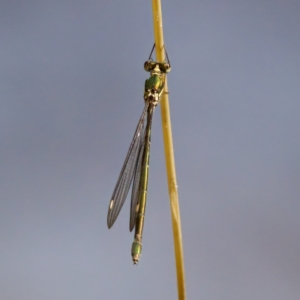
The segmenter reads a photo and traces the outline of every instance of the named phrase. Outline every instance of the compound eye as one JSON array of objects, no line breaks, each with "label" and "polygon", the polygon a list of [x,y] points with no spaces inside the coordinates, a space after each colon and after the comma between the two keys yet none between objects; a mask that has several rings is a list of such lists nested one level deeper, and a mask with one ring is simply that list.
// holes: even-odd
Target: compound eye
[{"label": "compound eye", "polygon": [[150,60],[149,60],[145,62],[144,65],[144,69],[149,72],[153,70],[154,66],[154,62]]},{"label": "compound eye", "polygon": [[166,66],[166,73],[169,73],[171,70],[171,65],[170,64],[166,64],[165,68]]},{"label": "compound eye", "polygon": [[164,73],[166,73],[170,72],[171,68],[170,64],[166,63],[161,63],[159,67],[160,67],[160,71]]}]

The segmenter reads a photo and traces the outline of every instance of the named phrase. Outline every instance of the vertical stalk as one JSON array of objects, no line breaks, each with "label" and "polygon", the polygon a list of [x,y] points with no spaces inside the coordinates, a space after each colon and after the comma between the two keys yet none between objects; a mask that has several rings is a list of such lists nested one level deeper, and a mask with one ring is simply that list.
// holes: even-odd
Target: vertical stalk
[{"label": "vertical stalk", "polygon": [[[166,163],[168,187],[169,192],[172,221],[173,234],[175,254],[176,268],[177,275],[178,297],[179,300],[185,300],[186,298],[184,262],[180,215],[178,196],[176,175],[174,154],[173,145],[171,126],[170,111],[169,107],[167,77],[166,79],[164,90],[160,101],[161,107],[161,113],[164,144]],[[153,19],[156,54],[156,61],[162,62],[165,58],[162,18],[161,1],[159,0],[152,0]]]}]

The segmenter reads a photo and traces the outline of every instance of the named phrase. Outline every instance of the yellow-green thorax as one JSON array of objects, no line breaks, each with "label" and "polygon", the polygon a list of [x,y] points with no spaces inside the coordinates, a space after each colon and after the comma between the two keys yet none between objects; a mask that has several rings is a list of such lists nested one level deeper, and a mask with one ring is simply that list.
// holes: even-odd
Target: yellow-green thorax
[{"label": "yellow-green thorax", "polygon": [[160,63],[149,60],[145,62],[144,67],[146,71],[150,72],[150,78],[145,81],[144,100],[150,102],[151,102],[151,104],[155,106],[158,104],[161,94],[162,94],[165,82],[165,76],[171,69],[171,67],[169,63],[164,63],[166,62]]}]

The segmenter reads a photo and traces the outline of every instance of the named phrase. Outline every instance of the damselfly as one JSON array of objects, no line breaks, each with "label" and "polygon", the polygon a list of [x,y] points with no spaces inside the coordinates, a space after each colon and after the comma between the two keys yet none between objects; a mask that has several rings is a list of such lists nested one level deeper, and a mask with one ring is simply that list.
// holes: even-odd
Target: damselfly
[{"label": "damselfly", "polygon": [[151,128],[152,120],[154,109],[157,105],[164,90],[165,78],[166,74],[172,69],[166,52],[167,61],[161,62],[152,61],[152,54],[156,44],[154,44],[148,60],[144,63],[144,69],[150,73],[150,77],[145,82],[144,97],[145,105],[131,143],[124,163],[110,201],[107,218],[107,222],[108,228],[111,228],[117,218],[127,196],[129,189],[132,183],[132,188],[130,214],[130,221],[129,228],[131,232],[135,226],[135,233],[131,251],[134,264],[138,264],[142,249],[142,237],[147,196],[147,190],[149,171]]}]

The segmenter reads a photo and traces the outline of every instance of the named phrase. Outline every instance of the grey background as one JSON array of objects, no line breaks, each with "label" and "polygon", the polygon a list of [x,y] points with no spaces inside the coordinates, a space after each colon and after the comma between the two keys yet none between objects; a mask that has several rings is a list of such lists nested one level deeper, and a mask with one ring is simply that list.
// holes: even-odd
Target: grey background
[{"label": "grey background", "polygon": [[[0,4],[0,226],[0,298],[4,300],[95,299],[176,299],[177,295],[172,235],[159,106],[154,115],[148,202],[145,227],[143,256],[138,267],[132,266],[130,251],[133,236],[128,232],[129,208],[128,199],[113,229],[107,230],[106,223],[108,204],[143,105],[143,84],[148,75],[142,68],[153,44],[153,33],[151,1],[66,1],[10,1]],[[188,299],[269,300],[297,300],[300,294],[300,203],[299,81],[300,75],[300,1],[279,1],[163,0],[163,9],[165,40],[172,66],[169,81],[171,113],[181,211]]]}]

